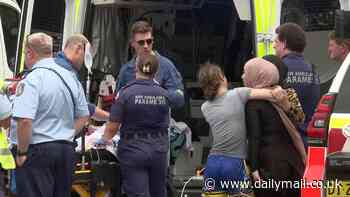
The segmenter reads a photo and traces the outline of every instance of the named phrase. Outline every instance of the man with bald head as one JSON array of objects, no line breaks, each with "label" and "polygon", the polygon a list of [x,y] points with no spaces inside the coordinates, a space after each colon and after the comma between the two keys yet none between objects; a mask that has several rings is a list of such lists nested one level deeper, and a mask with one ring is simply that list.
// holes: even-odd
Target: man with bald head
[{"label": "man with bald head", "polygon": [[80,130],[87,121],[89,114],[85,96],[81,85],[77,77],[67,70],[56,64],[52,57],[52,38],[44,33],[35,33],[28,36],[25,45],[25,65],[31,70],[19,84],[16,91],[16,96],[14,100],[13,115],[17,122],[17,151],[16,162],[18,167],[16,170],[16,176],[17,196],[36,197],[55,197],[70,196],[74,166],[74,145],[73,140],[76,130]]}]

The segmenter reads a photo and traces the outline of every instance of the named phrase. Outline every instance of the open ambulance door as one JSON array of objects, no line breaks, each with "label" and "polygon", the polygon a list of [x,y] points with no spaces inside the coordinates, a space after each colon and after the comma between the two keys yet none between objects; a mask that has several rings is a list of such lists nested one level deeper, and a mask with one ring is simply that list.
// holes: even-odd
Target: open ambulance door
[{"label": "open ambulance door", "polygon": [[17,39],[18,33],[18,29],[20,14],[20,8],[15,0],[0,0],[0,79],[3,80],[7,78],[11,78],[13,74],[11,67],[13,70]]},{"label": "open ambulance door", "polygon": [[[43,32],[53,37],[53,50],[54,54],[60,50],[62,39],[63,26],[64,14],[64,7],[65,1],[61,0],[50,1],[44,0],[16,0],[21,2],[21,7],[20,24],[18,30],[17,29],[18,34],[17,47],[16,51],[15,72],[16,77],[20,73],[25,69],[24,64],[24,44],[27,36],[31,33],[39,32]],[[79,2],[75,0],[67,1],[69,5],[72,2]]]},{"label": "open ambulance door", "polygon": [[33,13],[33,8],[35,0],[23,0],[22,3],[22,11],[20,17],[20,22],[18,31],[19,33],[17,41],[16,55],[15,62],[15,67],[14,72],[15,76],[16,76],[24,70],[24,58],[25,60],[24,51],[25,47],[24,45],[26,36],[30,34],[31,29],[31,25]]}]

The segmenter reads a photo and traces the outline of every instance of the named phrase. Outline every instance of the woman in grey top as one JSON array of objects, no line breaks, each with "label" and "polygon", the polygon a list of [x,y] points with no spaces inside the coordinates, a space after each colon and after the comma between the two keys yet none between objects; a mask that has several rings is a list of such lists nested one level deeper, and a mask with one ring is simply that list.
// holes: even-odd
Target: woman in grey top
[{"label": "woman in grey top", "polygon": [[[271,89],[253,89],[245,87],[235,88],[232,90],[228,90],[228,82],[219,66],[207,63],[202,65],[198,75],[198,79],[205,96],[208,100],[201,107],[202,112],[211,129],[213,137],[213,143],[212,148],[208,157],[206,168],[204,173],[205,181],[215,180],[215,187],[205,183],[205,192],[222,192],[233,195],[243,192],[240,188],[229,187],[224,189],[222,186],[223,181],[243,181],[247,179],[245,172],[244,161],[247,156],[247,143],[245,119],[245,105],[248,99],[266,99],[274,101]],[[284,104],[289,105],[288,100],[284,99]],[[285,91],[280,88],[278,91]]]}]

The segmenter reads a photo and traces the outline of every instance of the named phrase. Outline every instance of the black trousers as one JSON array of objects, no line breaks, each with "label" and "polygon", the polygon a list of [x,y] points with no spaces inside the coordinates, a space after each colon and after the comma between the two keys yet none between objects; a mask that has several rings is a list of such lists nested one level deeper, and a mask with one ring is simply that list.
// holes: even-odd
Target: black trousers
[{"label": "black trousers", "polygon": [[17,197],[69,197],[71,194],[72,178],[74,170],[74,163],[75,159],[73,143],[61,141],[56,141],[52,142],[42,143],[29,146],[27,159],[22,167],[17,167],[16,171],[16,175]]}]

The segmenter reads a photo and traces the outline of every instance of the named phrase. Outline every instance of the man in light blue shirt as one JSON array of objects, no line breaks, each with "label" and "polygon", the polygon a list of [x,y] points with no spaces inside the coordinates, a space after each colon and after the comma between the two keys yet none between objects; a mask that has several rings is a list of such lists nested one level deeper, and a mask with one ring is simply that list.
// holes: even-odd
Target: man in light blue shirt
[{"label": "man in light blue shirt", "polygon": [[[80,131],[87,120],[89,115],[85,96],[81,85],[76,76],[69,71],[56,64],[52,58],[52,38],[44,33],[36,33],[29,36],[26,42],[25,55],[25,61],[26,65],[31,71],[18,85],[16,91],[16,98],[14,99],[13,116],[17,122],[17,153],[16,160],[18,167],[16,171],[17,196],[39,197],[54,196],[52,197],[70,196],[70,191],[72,183],[72,177],[74,169],[74,146],[73,141],[76,131]],[[77,53],[84,53],[83,43],[75,49]]]},{"label": "man in light blue shirt", "polygon": [[9,127],[9,124],[11,112],[11,105],[6,95],[0,93],[0,127],[2,127],[6,129]]},{"label": "man in light blue shirt", "polygon": [[[88,40],[84,35],[80,34],[75,34],[67,38],[65,45],[64,43],[64,50],[58,53],[54,60],[56,64],[57,64],[70,71],[76,75],[78,78],[78,72],[80,71],[83,61],[85,64],[85,58],[87,55],[87,53],[91,53],[90,49],[89,51],[86,46],[90,44]],[[109,113],[103,110],[91,103],[88,103],[88,107],[90,114],[91,117],[99,120],[106,121],[109,119]],[[77,46],[81,45],[82,44],[83,44],[85,48],[85,54],[80,54],[75,51]]]},{"label": "man in light blue shirt", "polygon": [[[0,127],[4,128],[8,128],[9,127],[11,111],[11,106],[7,96],[2,93],[0,93]],[[0,196],[5,196],[5,194],[2,188],[4,187],[4,173],[2,172],[0,172]],[[1,130],[0,132],[2,132]]]}]

